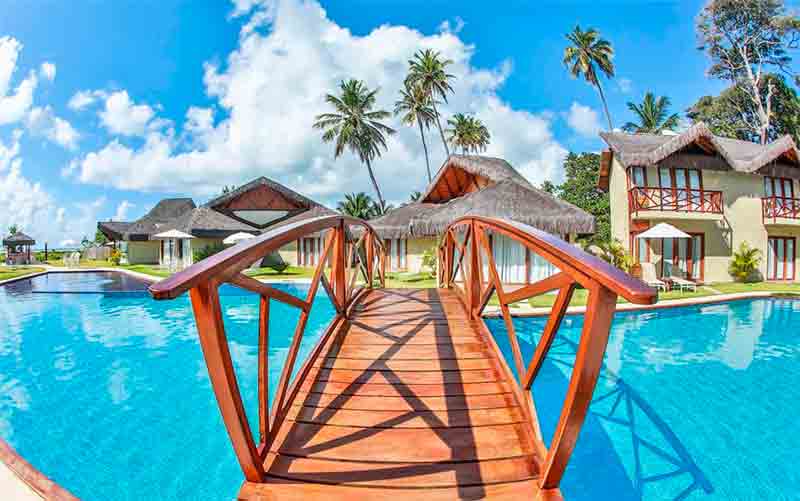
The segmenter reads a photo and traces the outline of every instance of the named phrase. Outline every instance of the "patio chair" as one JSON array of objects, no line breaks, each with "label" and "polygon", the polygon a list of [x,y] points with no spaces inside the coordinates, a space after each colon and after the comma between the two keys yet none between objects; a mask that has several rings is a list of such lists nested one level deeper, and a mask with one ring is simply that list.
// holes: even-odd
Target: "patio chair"
[{"label": "patio chair", "polygon": [[[671,281],[680,288],[681,292],[688,290],[692,292],[696,292],[696,283],[686,279],[682,276],[676,275],[671,275],[670,278]],[[680,274],[683,275],[683,273]]]},{"label": "patio chair", "polygon": [[650,286],[666,292],[667,290],[667,284],[661,280],[657,277],[655,265],[652,263],[641,263],[642,276],[642,280]]}]

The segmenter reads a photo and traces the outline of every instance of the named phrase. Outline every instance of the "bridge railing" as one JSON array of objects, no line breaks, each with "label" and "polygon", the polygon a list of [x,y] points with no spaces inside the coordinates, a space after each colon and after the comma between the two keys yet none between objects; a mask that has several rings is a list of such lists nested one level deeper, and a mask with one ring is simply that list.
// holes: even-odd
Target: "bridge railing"
[{"label": "bridge railing", "polygon": [[[329,337],[349,314],[352,306],[366,289],[385,284],[385,248],[370,225],[361,220],[339,215],[313,218],[281,227],[240,243],[208,258],[150,287],[150,292],[155,299],[172,299],[189,291],[201,345],[212,385],[224,422],[246,480],[261,483],[265,476],[263,462],[287,414],[304,378],[321,352]],[[259,295],[258,370],[258,398],[259,442],[255,442],[245,411],[230,353],[222,316],[218,288],[226,282]],[[306,236],[324,233],[324,245],[307,294],[301,298],[280,290],[246,275],[242,272],[260,258]],[[273,299],[300,309],[300,315],[270,410],[268,405],[269,381],[268,359],[270,303]],[[291,381],[312,304],[321,284],[333,303],[336,313],[315,347]]]},{"label": "bridge railing", "polygon": [[[514,389],[521,401],[525,403],[525,412],[537,433],[539,453],[545,458],[540,483],[541,489],[554,489],[558,487],[582,427],[600,371],[618,295],[636,304],[650,304],[656,301],[656,292],[646,284],[563,240],[524,224],[505,220],[467,216],[456,221],[448,227],[438,250],[440,286],[455,289],[471,316],[477,320],[495,294],[509,335],[514,370],[504,364],[510,380],[516,379],[519,384]],[[557,426],[549,447],[544,445],[531,393],[531,389],[558,331],[577,286],[585,288],[588,294],[583,326],[573,370]],[[550,263],[556,272],[534,283],[516,284],[514,291],[504,285],[496,263],[490,235],[505,236]],[[525,365],[508,305],[557,290],[555,301],[531,360]]]}]

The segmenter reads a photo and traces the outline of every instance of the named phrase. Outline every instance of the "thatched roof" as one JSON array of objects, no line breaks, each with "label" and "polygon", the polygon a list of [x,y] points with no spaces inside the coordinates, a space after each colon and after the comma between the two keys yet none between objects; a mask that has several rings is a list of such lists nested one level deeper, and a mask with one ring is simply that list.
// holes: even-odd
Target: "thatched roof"
[{"label": "thatched roof", "polygon": [[326,207],[319,204],[307,210],[302,212],[281,220],[278,222],[269,226],[268,230],[272,230],[286,225],[312,218],[336,214],[336,212]]},{"label": "thatched roof", "polygon": [[212,209],[205,207],[199,207],[188,211],[171,222],[162,226],[160,231],[175,230],[198,237],[217,238],[222,238],[238,232],[247,232],[253,234],[258,234],[258,230],[252,226],[236,220]]},{"label": "thatched roof", "polygon": [[180,216],[196,208],[194,201],[189,198],[163,199],[144,216],[135,222],[129,227],[124,236],[126,240],[131,239],[136,240],[149,239],[150,236],[169,229],[165,225],[171,223]]},{"label": "thatched roof", "polygon": [[120,241],[124,239],[124,235],[130,228],[134,224],[131,222],[122,222],[108,221],[102,222],[102,221],[97,224],[99,230],[109,239],[115,241]]},{"label": "thatched roof", "polygon": [[3,245],[7,246],[16,245],[35,245],[35,240],[31,237],[22,232],[18,232],[12,235],[9,235],[3,239]]},{"label": "thatched roof", "polygon": [[711,148],[713,154],[719,155],[731,169],[739,172],[752,173],[782,157],[786,163],[800,165],[800,154],[791,136],[786,135],[769,144],[765,145],[713,135],[706,125],[700,121],[679,135],[637,134],[630,134],[619,132],[604,132],[600,134],[623,165],[627,167],[634,165],[654,165],[693,144],[699,143]]},{"label": "thatched roof", "polygon": [[383,216],[369,221],[370,224],[382,238],[404,238],[410,234],[410,223],[413,219],[422,218],[443,206],[439,204],[416,202],[412,202],[396,208],[392,210]]},{"label": "thatched roof", "polygon": [[506,219],[522,222],[551,233],[560,235],[593,233],[595,229],[594,217],[581,209],[536,188],[505,160],[490,157],[451,155],[430,185],[422,199],[429,197],[448,169],[454,167],[488,180],[488,184],[483,187],[471,186],[472,191],[440,203],[415,202],[407,204],[391,211],[387,214],[369,222],[382,238],[402,238],[410,236],[436,236],[442,233],[448,225],[462,216],[473,215]]},{"label": "thatched roof", "polygon": [[595,232],[595,220],[593,216],[573,205],[534,187],[527,188],[511,180],[507,180],[440,205],[437,209],[418,217],[412,218],[409,224],[411,236],[431,236],[441,234],[454,220],[467,215],[482,216],[517,221],[556,235],[581,234],[590,234]]},{"label": "thatched roof", "polygon": [[461,169],[471,174],[485,178],[494,183],[498,183],[507,179],[514,181],[519,184],[528,187],[532,187],[525,177],[521,175],[518,171],[505,160],[500,158],[471,155],[465,155],[451,154],[439,170],[436,176],[430,184],[420,199],[423,202],[428,202],[431,195],[448,169],[452,167]]},{"label": "thatched roof", "polygon": [[319,206],[320,204],[277,182],[266,177],[262,176],[239,187],[229,192],[219,196],[209,201],[202,206],[206,207],[215,208],[228,202],[251,190],[260,186],[265,186],[277,192],[302,207],[309,208]]}]

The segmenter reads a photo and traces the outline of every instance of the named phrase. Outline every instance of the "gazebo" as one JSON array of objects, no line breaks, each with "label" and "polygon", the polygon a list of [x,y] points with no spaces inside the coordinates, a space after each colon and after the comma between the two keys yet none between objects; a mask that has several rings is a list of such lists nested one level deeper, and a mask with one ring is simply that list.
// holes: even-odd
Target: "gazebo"
[{"label": "gazebo", "polygon": [[17,232],[4,238],[2,242],[3,246],[6,247],[6,264],[13,265],[23,265],[32,263],[31,247],[35,245],[35,240],[31,237],[21,232]]}]

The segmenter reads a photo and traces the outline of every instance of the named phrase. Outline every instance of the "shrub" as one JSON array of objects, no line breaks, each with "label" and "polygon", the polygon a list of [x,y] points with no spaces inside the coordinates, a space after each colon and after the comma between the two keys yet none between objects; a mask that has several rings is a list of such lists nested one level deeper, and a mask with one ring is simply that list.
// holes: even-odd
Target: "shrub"
[{"label": "shrub", "polygon": [[634,260],[620,241],[616,239],[609,239],[607,240],[599,240],[588,246],[587,251],[591,253],[618,268],[626,272],[630,272]]},{"label": "shrub", "polygon": [[217,244],[207,246],[193,252],[193,261],[196,263],[224,250],[225,246],[221,243],[215,243]]},{"label": "shrub", "polygon": [[122,255],[120,251],[117,249],[113,249],[110,254],[109,258],[109,262],[113,265],[117,267],[120,263]]},{"label": "shrub", "polygon": [[260,263],[260,267],[264,268],[265,267],[269,268],[277,272],[277,273],[281,273],[286,270],[289,266],[282,258],[278,252],[279,251],[273,251],[265,256]]},{"label": "shrub", "polygon": [[423,269],[427,269],[432,275],[435,271],[437,262],[436,247],[430,247],[424,251],[421,261],[422,267]]},{"label": "shrub", "polygon": [[740,282],[745,282],[752,281],[755,277],[756,273],[761,261],[761,250],[753,248],[746,242],[742,242],[738,250],[734,252],[729,267],[729,273],[734,279]]}]

